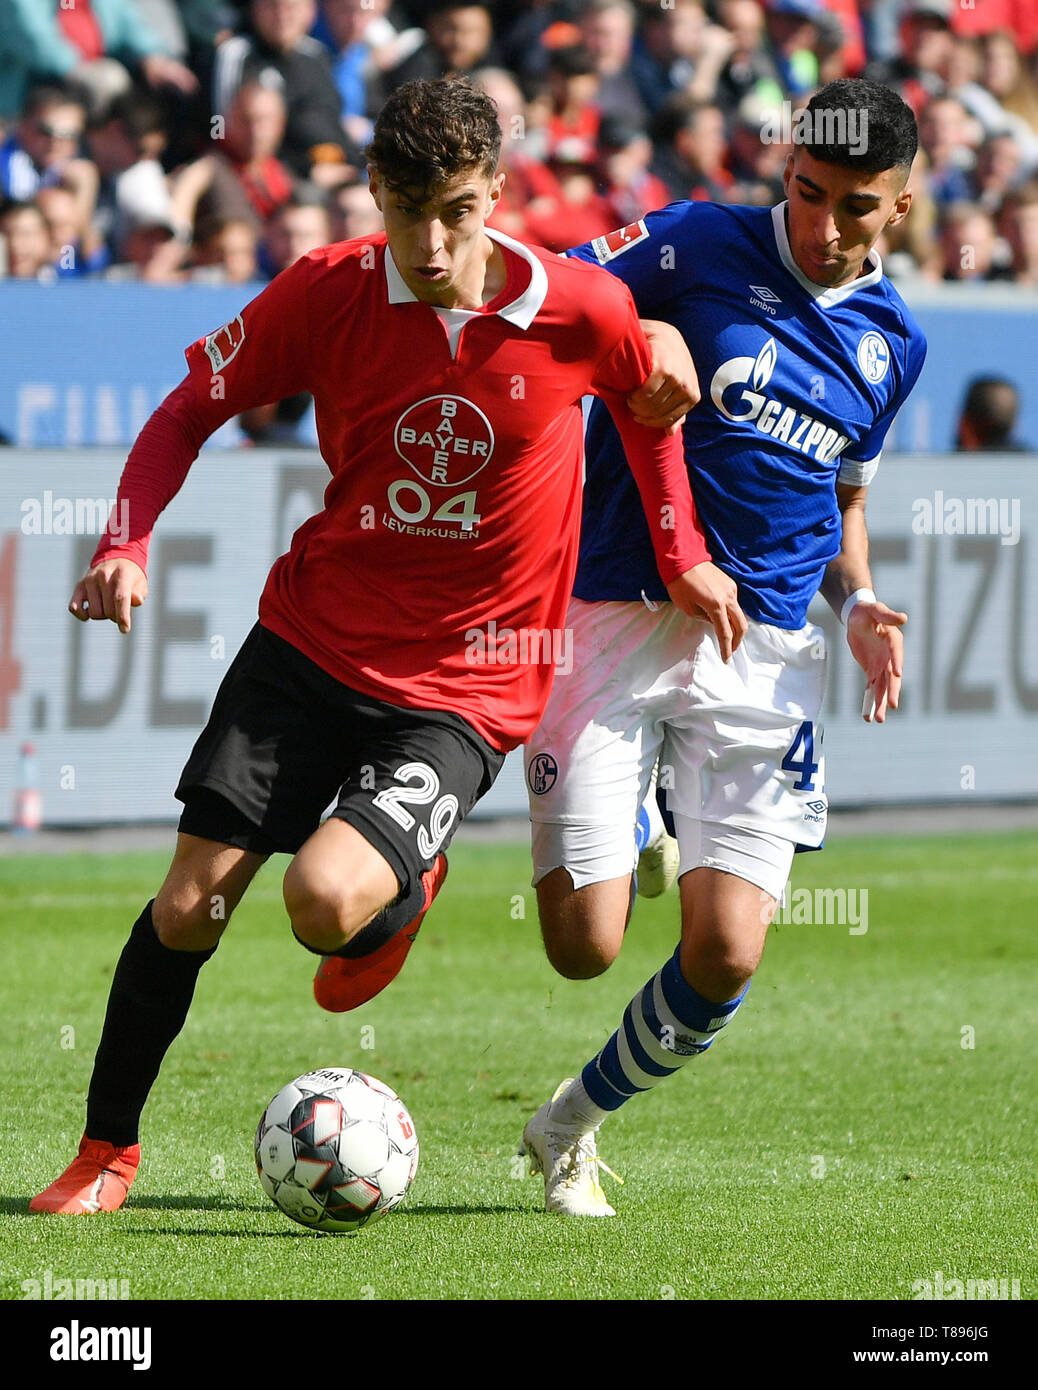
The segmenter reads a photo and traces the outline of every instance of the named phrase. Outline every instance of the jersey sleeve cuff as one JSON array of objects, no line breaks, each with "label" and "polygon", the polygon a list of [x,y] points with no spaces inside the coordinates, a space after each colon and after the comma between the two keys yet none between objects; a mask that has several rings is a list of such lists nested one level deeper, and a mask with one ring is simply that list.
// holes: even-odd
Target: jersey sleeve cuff
[{"label": "jersey sleeve cuff", "polygon": [[837,477],[837,483],[852,486],[869,486],[876,475],[882,453],[869,460],[865,461],[854,460],[845,457],[841,459]]}]

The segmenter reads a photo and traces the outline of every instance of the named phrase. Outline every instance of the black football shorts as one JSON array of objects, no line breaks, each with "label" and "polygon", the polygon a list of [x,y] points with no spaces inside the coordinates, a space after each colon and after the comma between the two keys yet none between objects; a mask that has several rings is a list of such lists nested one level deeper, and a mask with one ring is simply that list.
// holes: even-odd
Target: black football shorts
[{"label": "black football shorts", "polygon": [[325,810],[354,826],[390,864],[406,891],[448,845],[460,821],[492,785],[506,756],[487,743],[461,717],[449,711],[406,709],[357,692],[335,679],[289,643],[257,624],[242,645],[218,690],[208,724],[194,746],[174,795],[186,805],[178,827],[182,832],[259,853],[295,853],[318,826]]}]

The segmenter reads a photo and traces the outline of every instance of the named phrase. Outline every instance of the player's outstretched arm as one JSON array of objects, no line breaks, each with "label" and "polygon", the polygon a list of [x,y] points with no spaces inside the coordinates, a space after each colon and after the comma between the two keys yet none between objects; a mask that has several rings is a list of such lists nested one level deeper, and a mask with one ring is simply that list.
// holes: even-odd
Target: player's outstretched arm
[{"label": "player's outstretched arm", "polygon": [[902,685],[904,644],[901,629],[908,620],[907,614],[892,609],[877,599],[873,591],[868,562],[868,538],[865,520],[865,498],[868,488],[837,485],[837,495],[843,521],[843,534],[840,554],[828,565],[820,591],[846,626],[848,644],[855,659],[867,676],[867,685],[862,714],[866,722],[885,722],[887,708],[897,709]]},{"label": "player's outstretched arm", "polygon": [[652,353],[653,365],[650,375],[642,385],[627,397],[627,404],[634,418],[641,424],[654,428],[662,428],[673,434],[679,433],[685,415],[699,402],[701,395],[697,374],[688,348],[680,332],[669,323],[642,319],[640,323]]},{"label": "player's outstretched arm", "polygon": [[709,560],[688,570],[666,586],[671,599],[686,615],[710,622],[717,636],[723,660],[727,663],[747,632],[748,621],[738,601],[737,584]]},{"label": "player's outstretched arm", "polygon": [[113,558],[91,566],[76,586],[68,606],[69,612],[80,621],[108,619],[115,622],[123,634],[131,630],[131,609],[140,606],[147,596],[148,586],[145,573],[137,563],[127,558]]}]

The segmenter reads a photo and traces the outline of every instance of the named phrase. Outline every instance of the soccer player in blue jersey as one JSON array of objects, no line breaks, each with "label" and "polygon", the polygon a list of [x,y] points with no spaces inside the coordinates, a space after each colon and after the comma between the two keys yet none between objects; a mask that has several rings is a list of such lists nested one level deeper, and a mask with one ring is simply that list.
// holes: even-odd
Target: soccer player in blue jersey
[{"label": "soccer player in blue jersey", "polygon": [[599,1184],[595,1131],[611,1113],[706,1050],[735,1014],[761,958],[766,932],[797,847],[820,847],[827,811],[817,720],[825,686],[825,640],[805,614],[818,588],[846,625],[849,647],[868,679],[866,717],[881,722],[899,700],[904,615],[879,602],[872,590],[864,506],[888,428],[920,374],[926,342],[872,250],[883,230],[904,220],[913,198],[907,183],[918,140],[912,112],[892,90],[865,80],[839,80],[817,92],[799,121],[785,171],[786,201],[772,209],[680,202],[569,253],[603,265],[629,285],[641,316],[668,321],[683,333],[699,373],[702,397],[683,425],[687,465],[712,555],[736,584],[750,627],[730,663],[722,662],[713,630],[670,605],[653,563],[648,531],[614,426],[597,402],[589,418],[580,562],[567,621],[575,636],[573,671],[560,676],[526,755],[539,912],[548,959],[567,978],[587,978],[605,971],[619,950],[630,913],[635,823],[658,761],[680,852],[681,940],[673,955],[632,1001],[607,1045],[530,1120],[522,1136],[534,1170],[545,1173],[547,1210],[590,1215],[614,1215]]}]

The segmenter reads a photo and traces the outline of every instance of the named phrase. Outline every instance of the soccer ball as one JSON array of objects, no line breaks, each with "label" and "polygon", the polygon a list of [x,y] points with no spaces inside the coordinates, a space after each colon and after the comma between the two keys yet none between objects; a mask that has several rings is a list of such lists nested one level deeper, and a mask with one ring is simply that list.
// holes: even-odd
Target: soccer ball
[{"label": "soccer ball", "polygon": [[349,1068],[325,1068],[305,1074],[283,1087],[267,1106],[255,1135],[255,1158],[261,1185],[280,1210],[294,1221],[318,1231],[351,1234],[386,1215],[402,1201],[416,1174],[420,1149],[412,1118],[395,1092],[383,1082]]}]

